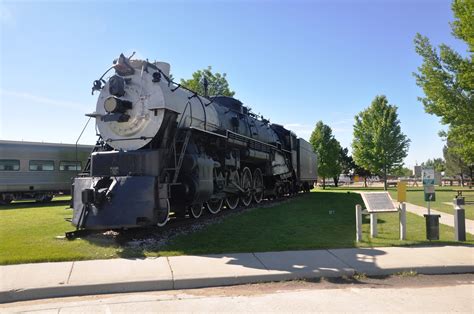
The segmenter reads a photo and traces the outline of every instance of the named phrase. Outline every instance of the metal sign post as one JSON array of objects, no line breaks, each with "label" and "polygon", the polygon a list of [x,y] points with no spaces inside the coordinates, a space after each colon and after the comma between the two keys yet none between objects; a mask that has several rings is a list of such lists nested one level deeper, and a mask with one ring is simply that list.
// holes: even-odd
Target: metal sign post
[{"label": "metal sign post", "polygon": [[400,203],[399,208],[399,222],[400,240],[406,240],[406,205],[405,203],[407,199],[406,194],[407,187],[407,183],[405,182],[398,182],[397,187],[397,201]]},{"label": "metal sign post", "polygon": [[357,204],[356,207],[356,240],[357,242],[361,242],[362,240],[362,206],[359,204]]},{"label": "metal sign post", "polygon": [[439,240],[439,215],[431,215],[430,206],[432,201],[436,201],[434,184],[435,182],[435,172],[433,168],[422,168],[422,177],[424,189],[424,200],[427,202],[428,214],[424,215],[426,220],[426,235],[428,240]]},{"label": "metal sign post", "polygon": [[405,203],[401,203],[400,205],[399,212],[399,226],[400,236],[400,240],[406,240],[406,205]]},{"label": "metal sign post", "polygon": [[436,200],[435,195],[435,190],[434,186],[435,180],[435,172],[433,168],[423,168],[422,171],[422,176],[424,191],[424,198],[427,203],[428,201],[428,209],[430,209],[430,202]]},{"label": "metal sign post", "polygon": [[455,240],[458,241],[466,241],[466,236],[465,215],[465,211],[463,207],[461,206],[465,205],[465,201],[464,197],[459,196],[453,199],[454,211],[454,218],[455,236]]}]

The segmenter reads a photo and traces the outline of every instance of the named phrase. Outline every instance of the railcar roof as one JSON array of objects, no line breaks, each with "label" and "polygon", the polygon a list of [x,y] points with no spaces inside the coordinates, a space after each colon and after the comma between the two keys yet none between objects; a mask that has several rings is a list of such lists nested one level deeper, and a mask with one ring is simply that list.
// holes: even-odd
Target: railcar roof
[{"label": "railcar roof", "polygon": [[[4,140],[0,140],[0,145],[4,144],[17,145],[23,145],[28,146],[26,145],[35,146],[35,145],[39,146],[68,147],[76,147],[76,145],[74,144],[64,143],[60,143],[40,142],[22,141]],[[78,144],[77,147],[84,148],[89,148],[93,149],[94,145],[90,145]]]}]

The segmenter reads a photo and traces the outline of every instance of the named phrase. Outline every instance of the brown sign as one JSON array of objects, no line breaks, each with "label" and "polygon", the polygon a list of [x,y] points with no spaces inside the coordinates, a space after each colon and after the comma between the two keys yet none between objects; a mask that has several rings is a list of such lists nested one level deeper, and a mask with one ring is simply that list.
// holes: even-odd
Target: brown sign
[{"label": "brown sign", "polygon": [[361,195],[365,204],[366,208],[369,213],[388,212],[394,212],[399,211],[394,205],[389,193],[387,192],[362,192]]}]

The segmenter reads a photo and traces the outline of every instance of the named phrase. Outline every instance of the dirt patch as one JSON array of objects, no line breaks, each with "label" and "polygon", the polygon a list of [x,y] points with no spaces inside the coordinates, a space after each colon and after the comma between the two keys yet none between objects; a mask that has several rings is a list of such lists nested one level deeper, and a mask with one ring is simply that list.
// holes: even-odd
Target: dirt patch
[{"label": "dirt patch", "polygon": [[279,292],[288,291],[316,289],[344,289],[357,287],[372,288],[398,288],[431,287],[439,287],[474,283],[474,274],[458,274],[454,275],[418,275],[409,277],[396,275],[386,276],[366,277],[360,280],[349,277],[325,278],[319,278],[308,280],[298,280],[281,282],[240,285],[236,286],[183,290],[181,292],[192,295],[207,296],[245,296],[274,293]]},{"label": "dirt patch", "polygon": [[112,294],[88,296],[72,297],[18,302],[0,305],[0,309],[12,306],[21,306],[44,305],[62,303],[91,301],[106,302],[110,299],[116,299],[123,295],[132,296],[144,296],[148,299],[159,300],[167,300],[181,298],[227,297],[248,296],[255,296],[285,292],[310,290],[319,289],[336,289],[365,288],[379,289],[390,288],[410,288],[441,287],[470,284],[474,284],[474,273],[467,274],[445,275],[418,275],[409,277],[396,275],[390,276],[366,277],[360,280],[349,277],[327,278],[321,278],[310,280],[298,280],[279,282],[252,284],[194,289],[128,293],[126,294]]}]

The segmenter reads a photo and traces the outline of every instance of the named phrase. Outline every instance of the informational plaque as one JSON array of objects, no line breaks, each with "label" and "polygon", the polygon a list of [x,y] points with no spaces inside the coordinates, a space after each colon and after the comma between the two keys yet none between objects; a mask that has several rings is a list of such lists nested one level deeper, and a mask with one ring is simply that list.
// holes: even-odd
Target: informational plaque
[{"label": "informational plaque", "polygon": [[424,186],[429,185],[434,185],[435,181],[435,172],[433,168],[423,168],[422,171],[422,176],[423,184]]},{"label": "informational plaque", "polygon": [[394,212],[399,211],[394,205],[389,193],[387,192],[362,192],[361,195],[365,204],[366,208],[369,213]]},{"label": "informational plaque", "polygon": [[434,185],[425,185],[424,188],[424,199],[426,202],[435,201],[436,201],[435,189]]},{"label": "informational plaque", "polygon": [[435,184],[435,172],[433,168],[423,168],[422,170],[423,178],[422,176],[423,181],[424,191],[424,200],[427,202],[434,201],[436,200],[435,193],[434,182]]}]

